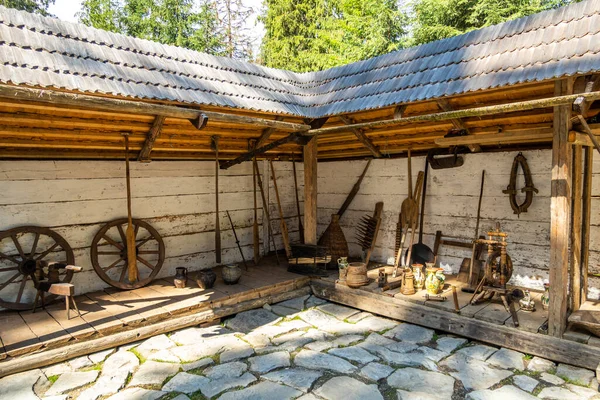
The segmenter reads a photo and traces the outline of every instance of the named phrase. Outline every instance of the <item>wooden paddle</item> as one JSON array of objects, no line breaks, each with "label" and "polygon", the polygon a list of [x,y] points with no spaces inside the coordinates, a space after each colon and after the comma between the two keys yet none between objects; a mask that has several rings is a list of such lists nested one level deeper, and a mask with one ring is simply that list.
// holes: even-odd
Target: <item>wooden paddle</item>
[{"label": "wooden paddle", "polygon": [[135,232],[132,221],[131,191],[130,182],[129,144],[129,133],[123,133],[125,140],[125,150],[126,172],[126,182],[127,202],[128,224],[126,231],[126,241],[128,269],[128,278],[131,283],[138,281],[139,273],[137,266],[137,260],[135,236]]},{"label": "wooden paddle", "polygon": [[299,238],[301,243],[304,244],[304,229],[302,223],[298,193],[298,189],[296,171],[296,166],[294,157],[294,153],[292,153],[293,176],[294,176],[295,199],[296,199],[297,214],[299,233]]},{"label": "wooden paddle", "polygon": [[219,175],[219,150],[218,146],[219,136],[211,136],[211,148],[215,151],[216,155],[215,170],[215,197],[216,195],[215,214],[216,217],[215,222],[215,247],[216,263],[219,264],[221,263],[221,244],[219,210],[219,181],[218,183]]},{"label": "wooden paddle", "polygon": [[[259,232],[259,228],[257,212],[257,193],[256,184],[257,186],[256,177],[256,173],[253,165],[253,189],[254,211],[253,234],[253,239],[254,261],[255,265],[257,265],[259,261],[260,257],[260,247]],[[256,162],[256,158],[254,156],[254,163]]]}]

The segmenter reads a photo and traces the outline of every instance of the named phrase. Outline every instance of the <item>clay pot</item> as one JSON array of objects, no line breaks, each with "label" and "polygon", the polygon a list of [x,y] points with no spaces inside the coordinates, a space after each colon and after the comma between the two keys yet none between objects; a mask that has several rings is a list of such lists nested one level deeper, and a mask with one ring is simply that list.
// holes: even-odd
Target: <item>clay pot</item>
[{"label": "clay pot", "polygon": [[346,282],[347,286],[353,288],[357,288],[361,286],[366,285],[370,282],[367,276],[367,271],[366,264],[361,262],[353,262],[355,263],[350,263],[347,269]]},{"label": "clay pot", "polygon": [[187,279],[187,268],[183,267],[177,267],[176,270],[176,274],[174,280],[174,284],[176,288],[184,288],[186,287]]},{"label": "clay pot", "polygon": [[215,272],[211,269],[206,270],[198,271],[196,279],[196,281],[198,285],[201,289],[208,289],[212,288],[216,280],[217,276]]},{"label": "clay pot", "polygon": [[236,265],[225,265],[222,269],[222,276],[225,284],[231,285],[236,284],[237,284],[240,278],[241,278],[242,272],[240,268]]}]

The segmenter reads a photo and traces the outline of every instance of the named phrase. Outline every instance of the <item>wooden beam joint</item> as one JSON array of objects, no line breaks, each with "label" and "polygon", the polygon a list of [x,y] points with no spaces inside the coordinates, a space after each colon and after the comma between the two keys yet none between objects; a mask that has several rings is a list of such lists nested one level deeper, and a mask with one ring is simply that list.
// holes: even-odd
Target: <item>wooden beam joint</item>
[{"label": "wooden beam joint", "polygon": [[[450,120],[453,125],[457,129],[465,131],[468,135],[472,135],[469,129],[461,118],[454,118]],[[447,99],[442,98],[436,101],[440,109],[445,112],[455,111],[453,107],[449,103]],[[467,145],[471,152],[481,152],[481,147],[477,144],[472,143]]]},{"label": "wooden beam joint", "polygon": [[138,156],[138,161],[141,162],[146,162],[146,163],[151,161],[150,154],[156,140],[160,134],[166,117],[161,115],[157,115],[154,120],[151,128],[148,133],[147,138]]},{"label": "wooden beam joint", "polygon": [[[372,153],[374,157],[379,158],[383,156],[379,149],[376,147],[370,138],[368,138],[362,129],[352,128],[351,130],[360,142]],[[355,123],[351,117],[344,116],[343,114],[338,117],[347,125],[351,125]]]}]

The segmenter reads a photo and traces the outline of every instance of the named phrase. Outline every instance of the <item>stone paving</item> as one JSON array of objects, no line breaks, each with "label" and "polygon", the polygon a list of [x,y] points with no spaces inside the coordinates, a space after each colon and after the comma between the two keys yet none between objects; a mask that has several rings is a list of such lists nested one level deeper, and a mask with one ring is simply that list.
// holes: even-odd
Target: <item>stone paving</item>
[{"label": "stone paving", "polygon": [[327,302],[312,296],[306,296],[238,314],[218,326],[186,328],[168,335],[159,335],[143,341],[0,379],[0,399],[22,400],[35,399],[60,400],[72,399],[97,400],[275,399],[326,400],[376,399],[423,400],[467,399],[472,400],[537,399],[600,399],[595,372],[526,355],[516,351],[497,348],[414,325],[379,317],[366,312]]}]

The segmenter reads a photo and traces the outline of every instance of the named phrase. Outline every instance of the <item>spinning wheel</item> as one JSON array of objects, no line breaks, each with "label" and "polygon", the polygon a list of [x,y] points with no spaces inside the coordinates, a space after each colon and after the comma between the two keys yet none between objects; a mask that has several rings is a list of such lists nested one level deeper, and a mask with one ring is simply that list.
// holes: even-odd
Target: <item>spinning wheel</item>
[{"label": "spinning wheel", "polygon": [[138,270],[138,278],[134,282],[129,281],[128,266],[127,243],[125,231],[128,224],[128,219],[124,218],[110,222],[101,228],[94,238],[91,245],[91,260],[94,269],[102,280],[112,286],[121,289],[134,289],[142,287],[151,282],[159,272],[165,257],[165,247],[161,236],[150,224],[138,219],[132,219],[135,237],[136,262]]},{"label": "spinning wheel", "polygon": [[[0,232],[0,306],[8,309],[19,310],[32,309],[36,293],[32,275],[39,281],[46,279],[48,275],[47,262],[56,262],[74,265],[74,253],[65,239],[57,233],[47,228],[32,226],[23,226]],[[58,274],[58,280],[63,283],[71,282],[73,271],[62,269]],[[55,299],[56,295],[49,295],[45,298],[48,303]]]},{"label": "spinning wheel", "polygon": [[[486,282],[489,286],[498,287],[504,287],[507,281],[511,278],[513,271],[513,264],[510,256],[506,253],[506,264],[505,271],[501,271],[501,250],[497,249],[488,256],[484,269]],[[502,282],[503,278],[505,282]]]}]

